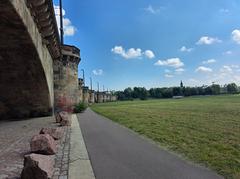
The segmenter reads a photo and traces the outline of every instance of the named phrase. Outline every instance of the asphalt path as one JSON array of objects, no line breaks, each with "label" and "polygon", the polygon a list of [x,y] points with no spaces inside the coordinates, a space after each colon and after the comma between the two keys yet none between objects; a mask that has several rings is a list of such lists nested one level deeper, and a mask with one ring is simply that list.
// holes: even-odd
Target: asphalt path
[{"label": "asphalt path", "polygon": [[91,109],[87,109],[84,113],[78,115],[78,117],[85,142],[89,155],[96,179],[217,179],[224,178],[210,170],[187,161],[161,148],[157,145],[149,140],[145,139],[137,134],[122,126],[93,112]]}]

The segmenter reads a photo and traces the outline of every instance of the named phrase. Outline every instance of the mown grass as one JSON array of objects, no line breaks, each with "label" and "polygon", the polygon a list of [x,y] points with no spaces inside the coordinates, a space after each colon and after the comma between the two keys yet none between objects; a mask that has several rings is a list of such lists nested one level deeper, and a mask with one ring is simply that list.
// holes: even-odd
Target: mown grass
[{"label": "mown grass", "polygon": [[204,165],[216,171],[227,178],[240,178],[240,95],[227,95],[225,96],[193,97],[176,100],[172,99],[137,101],[130,101],[110,103],[92,105],[92,109],[96,112],[102,114],[110,119],[119,123],[155,141],[161,145],[189,159]]}]

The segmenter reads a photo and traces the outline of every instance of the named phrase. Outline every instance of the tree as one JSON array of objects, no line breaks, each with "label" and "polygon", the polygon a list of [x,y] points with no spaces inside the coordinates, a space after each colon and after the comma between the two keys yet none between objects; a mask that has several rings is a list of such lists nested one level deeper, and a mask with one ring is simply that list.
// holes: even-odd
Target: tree
[{"label": "tree", "polygon": [[192,95],[191,92],[191,88],[189,87],[185,87],[183,92],[184,94],[184,96],[191,96]]},{"label": "tree", "polygon": [[119,91],[118,91],[114,94],[116,94],[118,100],[125,100],[126,99],[124,93],[125,92]]},{"label": "tree", "polygon": [[212,95],[213,93],[211,86],[207,86],[205,89],[205,95]]},{"label": "tree", "polygon": [[156,88],[152,88],[149,90],[149,94],[151,98],[156,98],[157,94],[156,96]]},{"label": "tree", "polygon": [[146,100],[148,96],[148,91],[143,87],[144,88],[139,88],[139,98],[142,100]]},{"label": "tree", "polygon": [[155,94],[156,96],[154,97],[158,98],[162,98],[162,95],[161,88],[155,88]]},{"label": "tree", "polygon": [[212,90],[212,94],[216,95],[220,94],[220,85],[216,84],[214,84],[211,86]]},{"label": "tree", "polygon": [[133,90],[133,92],[132,97],[135,98],[139,98],[139,88],[138,87],[134,87]]},{"label": "tree", "polygon": [[172,98],[173,96],[173,92],[172,88],[161,88],[162,96],[164,98]]},{"label": "tree", "polygon": [[132,98],[133,90],[129,87],[124,90],[124,94],[127,99],[131,99]]},{"label": "tree", "polygon": [[238,88],[236,84],[234,83],[230,83],[232,84],[228,84],[227,87],[227,92],[230,94],[234,94],[238,93]]},{"label": "tree", "polygon": [[172,91],[173,89],[173,96],[181,96],[182,95],[182,91],[181,87],[173,87]]},{"label": "tree", "polygon": [[203,85],[202,87],[198,87],[196,88],[198,95],[205,95],[205,87]]}]

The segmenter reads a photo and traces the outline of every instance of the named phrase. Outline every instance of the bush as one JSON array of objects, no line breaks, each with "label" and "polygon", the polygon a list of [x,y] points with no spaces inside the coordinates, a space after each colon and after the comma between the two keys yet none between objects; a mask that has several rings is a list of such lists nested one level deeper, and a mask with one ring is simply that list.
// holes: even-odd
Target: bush
[{"label": "bush", "polygon": [[88,106],[87,104],[82,102],[83,103],[80,103],[76,105],[75,105],[74,109],[74,113],[80,113],[84,111],[84,109],[85,111]]}]

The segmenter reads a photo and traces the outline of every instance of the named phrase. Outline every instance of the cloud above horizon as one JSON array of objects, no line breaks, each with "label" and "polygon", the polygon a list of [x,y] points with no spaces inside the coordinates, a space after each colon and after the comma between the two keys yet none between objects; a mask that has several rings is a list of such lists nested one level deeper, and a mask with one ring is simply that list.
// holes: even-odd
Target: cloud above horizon
[{"label": "cloud above horizon", "polygon": [[195,71],[195,72],[208,73],[212,72],[213,70],[210,68],[203,66],[199,66]]},{"label": "cloud above horizon", "polygon": [[149,50],[146,50],[144,53],[146,57],[150,59],[155,58],[155,53],[154,55],[153,51]]},{"label": "cloud above horizon", "polygon": [[145,11],[152,14],[156,14],[160,12],[160,7],[159,9],[155,8],[150,4],[150,5],[147,6],[149,7],[144,8]]},{"label": "cloud above horizon", "polygon": [[218,62],[214,59],[210,59],[205,61],[201,62],[204,64],[210,64]]},{"label": "cloud above horizon", "polygon": [[184,66],[184,64],[181,60],[180,58],[172,58],[164,60],[159,60],[153,65],[158,66],[166,66],[175,68],[179,68]]},{"label": "cloud above horizon", "polygon": [[[72,24],[71,20],[69,18],[65,18],[64,16],[66,15],[66,11],[63,9],[62,8],[63,15],[63,24],[64,36],[74,36],[77,30],[78,29],[74,26]],[[58,27],[60,30],[60,7],[56,5],[54,5],[55,14]]]},{"label": "cloud above horizon", "polygon": [[186,46],[182,46],[179,50],[182,52],[189,52],[193,51],[193,48],[187,48]]},{"label": "cloud above horizon", "polygon": [[143,52],[142,49],[138,48],[134,49],[136,48],[131,48],[127,50],[126,50],[121,46],[115,46],[115,47],[111,49],[111,52],[115,54],[119,55],[124,58],[127,59],[131,59],[142,58],[144,56],[149,59],[155,58],[155,55],[153,51],[151,50],[147,50]]},{"label": "cloud above horizon", "polygon": [[240,30],[236,29],[232,31],[232,40],[236,42],[238,44],[240,44]]},{"label": "cloud above horizon", "polygon": [[200,45],[210,45],[218,43],[221,43],[223,41],[215,37],[203,36],[198,40],[199,41],[195,44]]},{"label": "cloud above horizon", "polygon": [[103,70],[101,69],[96,69],[91,72],[96,76],[100,76],[103,75]]},{"label": "cloud above horizon", "polygon": [[174,76],[170,74],[165,74],[164,76],[167,78],[173,78]]}]

